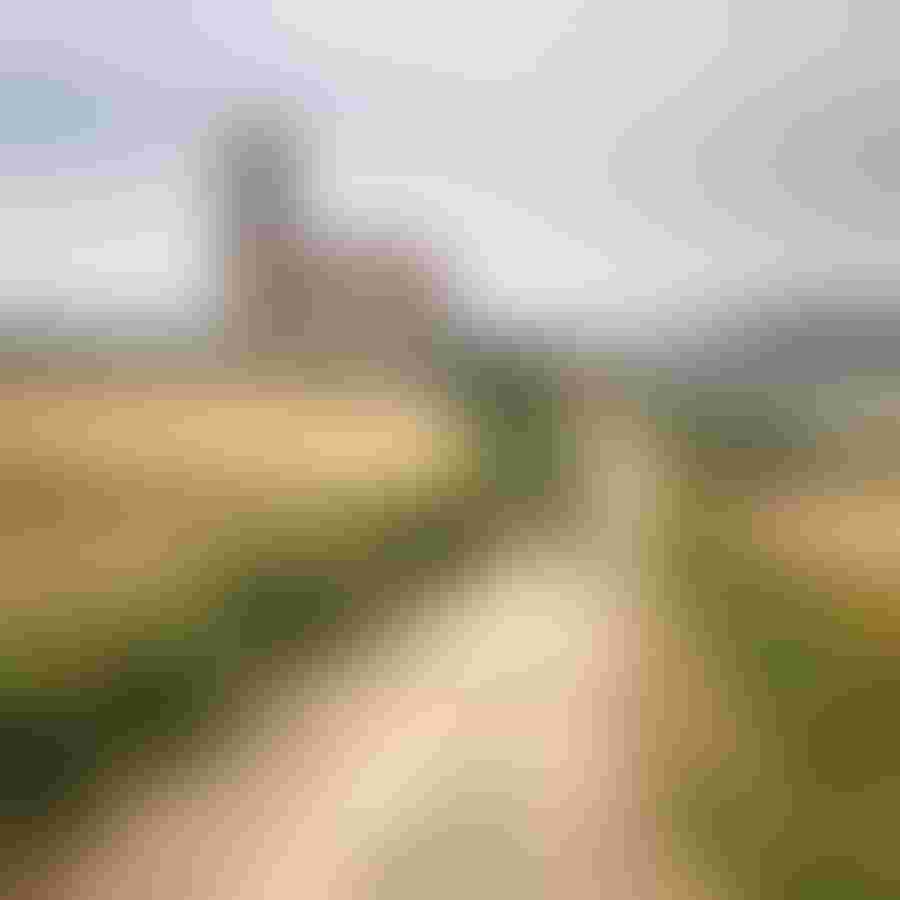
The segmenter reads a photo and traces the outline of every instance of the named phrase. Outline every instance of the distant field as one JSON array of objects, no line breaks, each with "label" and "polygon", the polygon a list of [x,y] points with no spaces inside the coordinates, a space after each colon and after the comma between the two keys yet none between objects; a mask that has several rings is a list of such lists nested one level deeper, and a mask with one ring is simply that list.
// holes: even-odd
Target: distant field
[{"label": "distant field", "polygon": [[756,512],[756,533],[761,544],[784,561],[811,574],[816,572],[845,582],[854,581],[887,587],[900,587],[900,484],[889,482],[876,485],[866,485],[853,490],[802,493],[781,497],[765,504]]}]

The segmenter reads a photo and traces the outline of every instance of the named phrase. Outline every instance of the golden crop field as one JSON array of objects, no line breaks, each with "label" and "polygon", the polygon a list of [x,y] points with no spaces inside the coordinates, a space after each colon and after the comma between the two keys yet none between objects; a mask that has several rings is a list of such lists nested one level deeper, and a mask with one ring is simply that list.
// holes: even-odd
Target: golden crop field
[{"label": "golden crop field", "polygon": [[3,562],[3,655],[31,655],[36,642],[46,644],[45,658],[65,658],[64,647],[89,653],[92,634],[105,641],[118,634],[138,632],[153,622],[202,610],[207,587],[243,563],[242,554],[275,549],[297,558],[332,553],[336,543],[362,542],[385,521],[464,490],[472,475],[474,436],[459,413],[427,392],[365,382],[314,386],[292,378],[222,383],[39,385],[0,392],[0,552]]},{"label": "golden crop field", "polygon": [[798,491],[763,502],[755,512],[753,525],[756,545],[797,575],[820,583],[831,596],[842,599],[846,607],[842,612],[860,618],[883,634],[897,633],[900,623],[900,517],[900,481],[881,478],[846,486]]}]

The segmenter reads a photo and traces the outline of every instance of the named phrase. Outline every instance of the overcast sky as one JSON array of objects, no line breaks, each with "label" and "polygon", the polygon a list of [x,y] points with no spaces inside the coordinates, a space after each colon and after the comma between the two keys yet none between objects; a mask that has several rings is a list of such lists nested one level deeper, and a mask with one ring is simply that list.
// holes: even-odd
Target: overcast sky
[{"label": "overcast sky", "polygon": [[420,217],[442,234],[495,307],[532,318],[558,305],[611,321],[670,314],[685,282],[739,278],[770,267],[813,268],[839,262],[885,262],[897,257],[900,126],[892,12],[883,4],[844,0],[542,0],[528,5],[517,0],[358,0],[242,2],[159,0],[153,5],[92,0],[30,0],[7,11],[0,48],[2,122],[0,294],[10,297],[45,286],[117,303],[181,304],[187,287],[203,282],[202,221],[192,212],[188,149],[205,116],[245,89],[299,96],[321,121],[328,165],[320,182],[335,206],[373,220],[398,215]]}]

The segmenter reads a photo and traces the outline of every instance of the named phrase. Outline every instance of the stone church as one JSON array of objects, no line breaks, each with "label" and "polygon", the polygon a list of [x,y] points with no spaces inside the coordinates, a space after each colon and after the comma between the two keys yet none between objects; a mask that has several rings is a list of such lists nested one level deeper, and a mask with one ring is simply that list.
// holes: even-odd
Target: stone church
[{"label": "stone church", "polygon": [[435,336],[446,323],[449,311],[447,268],[426,245],[376,234],[369,237],[336,233],[335,227],[314,214],[316,181],[310,140],[300,140],[283,119],[262,115],[233,122],[222,143],[223,202],[219,212],[221,246],[225,262],[225,350],[231,355],[260,359],[298,360],[312,363],[337,361],[413,373],[427,371]]}]

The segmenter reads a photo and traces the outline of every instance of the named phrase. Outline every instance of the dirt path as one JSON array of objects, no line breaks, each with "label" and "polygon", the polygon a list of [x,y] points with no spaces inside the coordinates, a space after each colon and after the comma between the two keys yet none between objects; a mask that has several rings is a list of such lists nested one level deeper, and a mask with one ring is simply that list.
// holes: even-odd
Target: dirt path
[{"label": "dirt path", "polygon": [[57,872],[32,900],[175,900],[385,900],[471,898],[655,900],[660,896],[654,869],[653,839],[641,806],[637,766],[641,580],[635,554],[652,497],[652,473],[635,432],[603,422],[594,436],[585,433],[582,503],[563,527],[544,527],[512,537],[486,563],[458,574],[429,597],[429,614],[300,686],[287,678],[245,722],[245,735],[219,761],[184,772],[123,806],[122,814],[89,840],[76,865]]}]

